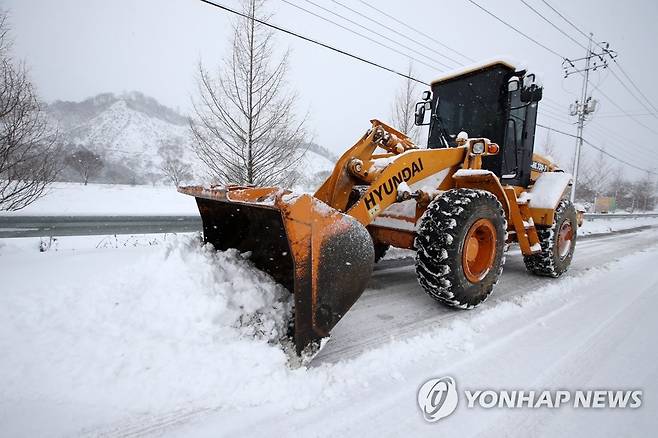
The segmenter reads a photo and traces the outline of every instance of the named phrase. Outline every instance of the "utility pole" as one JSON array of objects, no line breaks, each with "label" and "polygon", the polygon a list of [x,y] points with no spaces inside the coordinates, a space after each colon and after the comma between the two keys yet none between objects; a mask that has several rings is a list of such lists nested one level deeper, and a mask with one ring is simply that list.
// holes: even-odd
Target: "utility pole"
[{"label": "utility pole", "polygon": [[[581,151],[583,143],[583,133],[584,123],[587,116],[595,111],[597,106],[597,101],[588,96],[588,84],[590,71],[594,71],[600,68],[607,68],[608,64],[608,58],[612,59],[617,56],[615,52],[609,49],[609,43],[594,43],[601,51],[592,50],[593,40],[593,34],[589,33],[587,52],[585,57],[572,60],[568,59],[564,59],[563,66],[565,73],[565,78],[576,73],[583,75],[583,80],[580,100],[571,105],[570,110],[570,115],[577,116],[577,132],[576,145],[573,163],[573,184],[571,190],[570,198],[571,202],[575,202],[575,198],[580,160]],[[584,61],[584,65],[583,69],[577,66]]]}]

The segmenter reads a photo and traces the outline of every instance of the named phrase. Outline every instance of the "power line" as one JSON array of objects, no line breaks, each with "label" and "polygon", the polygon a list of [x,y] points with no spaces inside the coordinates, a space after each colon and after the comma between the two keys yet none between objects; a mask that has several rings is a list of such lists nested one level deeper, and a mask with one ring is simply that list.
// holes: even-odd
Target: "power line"
[{"label": "power line", "polygon": [[[586,38],[590,39],[589,38],[589,35],[568,19],[561,13],[555,8],[545,0],[540,0],[547,6],[555,13],[576,30],[582,35]],[[594,44],[599,45],[600,48],[601,46],[597,43]]]},{"label": "power line", "polygon": [[[639,125],[650,131],[658,136],[658,132],[640,121],[627,111],[622,108],[616,101],[611,98],[600,88],[600,84],[598,85],[592,83],[592,88],[597,91],[607,100],[611,103],[625,115]],[[638,99],[630,90],[624,82],[616,75],[612,69],[609,69],[610,73],[627,89],[632,96]],[[579,72],[582,77],[586,74],[582,72]],[[647,109],[646,105],[642,105]],[[595,42],[592,40],[593,44]]]},{"label": "power line", "polygon": [[[636,96],[636,98],[652,115],[656,116],[656,112],[658,112],[658,110],[642,91],[633,80],[626,72],[619,63],[615,61],[615,65],[619,68],[620,71],[624,76],[633,86],[649,105],[651,107],[649,108],[640,101]],[[616,75],[613,70],[612,74],[622,83],[622,85],[626,86]]]},{"label": "power line", "polygon": [[543,97],[541,101],[542,105],[542,107],[548,107],[558,112],[563,115],[567,115],[568,105],[559,102],[555,100],[548,97]]},{"label": "power line", "polygon": [[[322,10],[331,14],[352,24],[360,27],[388,41],[398,45],[403,48],[430,60],[445,68],[450,69],[455,68],[431,57],[426,55],[426,54],[399,42],[373,29],[366,27],[359,23],[310,0],[302,0]],[[319,15],[305,9],[287,0],[281,0],[285,3],[302,10],[317,17],[330,22],[336,25],[340,25]],[[343,29],[350,30],[344,27],[343,27]]]},{"label": "power line", "polygon": [[649,169],[644,168],[637,166],[622,159],[593,144],[587,140],[583,138],[582,140],[587,144],[594,149],[599,151],[605,155],[618,161],[631,167],[641,171],[656,175],[658,175],[658,173]]},{"label": "power line", "polygon": [[[542,47],[552,53],[564,59],[564,57],[555,51],[546,46],[518,29],[484,8],[476,2],[472,0],[468,0],[482,10],[500,22],[504,24],[528,39]],[[644,124],[631,116],[618,105],[614,101],[613,104],[630,117],[634,119],[634,121],[649,130],[655,132],[649,127]],[[598,86],[593,86],[597,90],[609,100],[613,101],[598,88]],[[375,9],[379,12],[394,19],[391,15],[373,7]],[[567,124],[564,120],[560,120],[553,116],[552,118],[560,121]],[[371,6],[361,0],[358,0],[369,6]],[[524,0],[520,0],[525,4],[529,6]],[[593,42],[597,45],[600,46],[600,43]],[[536,13],[538,12],[533,8],[531,8]],[[588,35],[588,39],[590,38]]]},{"label": "power line", "polygon": [[640,156],[635,148],[636,144],[628,141],[628,138],[624,138],[620,135],[610,131],[598,125],[594,125],[592,129],[588,130],[587,136],[592,138],[601,144],[606,145],[607,142],[612,142],[614,146],[614,150],[618,152],[625,157],[637,157],[636,165],[648,164],[651,158],[651,162],[656,162],[656,157],[652,155],[646,156]]},{"label": "power line", "polygon": [[[401,21],[395,17],[382,10],[375,7],[362,0],[358,0],[363,4],[385,16],[415,31],[416,29]],[[352,8],[347,6],[336,0],[331,0],[331,1],[356,14],[372,22],[379,23],[371,18]],[[551,106],[550,102],[554,102],[553,107],[560,112],[564,110],[565,106],[559,102],[558,102],[547,97],[544,98],[546,106]],[[314,5],[328,12],[347,20],[356,25],[362,26],[360,24],[348,19],[341,15],[327,9],[309,0],[303,0]],[[402,36],[415,42],[413,39],[411,39],[406,35],[393,30],[393,32]],[[449,58],[461,66],[464,64],[456,60]],[[470,60],[472,59],[458,52],[456,52]],[[417,42],[416,43],[424,47],[428,47],[421,43]],[[290,2],[287,0],[281,0],[287,3]],[[426,36],[431,39],[433,37]],[[448,49],[452,49],[446,46]]]},{"label": "power line", "polygon": [[[605,126],[601,126],[595,119],[593,122],[592,129],[589,130],[588,136],[596,136],[605,137],[605,139],[601,138],[603,142],[611,140],[616,143],[616,149],[621,147],[627,151],[629,155],[639,155],[637,148],[640,147],[636,142],[630,141],[630,137],[612,131]],[[655,162],[657,157],[651,153],[650,155],[638,156],[639,159],[645,162],[651,159]],[[640,151],[644,152],[641,148]]]},{"label": "power line", "polygon": [[[613,118],[628,117],[628,115],[624,114],[618,114],[610,113],[608,114],[599,114],[598,113],[597,118]],[[635,117],[642,116],[653,116],[656,114],[652,113],[636,113],[632,114],[629,114]]]},{"label": "power line", "polygon": [[599,92],[603,97],[611,103],[624,114],[629,118],[634,121],[639,125],[650,131],[658,136],[658,132],[640,121],[633,116],[628,112],[624,110],[624,109],[605,93],[597,86],[593,84],[593,88]]},{"label": "power line", "polygon": [[[557,52],[524,33],[517,28],[503,20],[474,1],[472,0],[467,0],[500,22],[551,53],[565,60],[566,58]],[[593,148],[618,161],[636,169],[644,171],[651,172],[647,169],[635,165],[615,156],[581,137],[580,139]],[[576,135],[570,134],[560,130],[537,123],[537,126],[574,138],[580,138]],[[553,118],[564,123],[568,123],[554,117]],[[391,17],[393,17],[379,10],[379,12]],[[543,114],[547,116],[551,118],[550,114]],[[584,48],[581,44],[574,40],[579,45]],[[525,1],[521,0],[525,4],[529,7]],[[360,0],[363,4],[368,4]],[[593,88],[598,90],[598,86]],[[286,0],[282,0],[287,3],[289,2]],[[531,9],[536,12],[532,7]],[[564,33],[560,28],[559,30]]]},{"label": "power line", "polygon": [[[399,72],[393,69],[338,48],[287,29],[267,22],[230,8],[224,5],[207,0],[199,0],[209,5],[241,17],[248,19],[273,29],[317,45],[343,55],[397,75],[410,80],[429,86],[427,82],[418,79],[410,75]],[[593,144],[587,140],[582,140],[591,147],[618,161],[636,169],[656,175],[656,172],[637,166],[618,157]],[[557,53],[539,43],[497,17],[473,1],[474,0],[468,0],[498,20],[525,36],[532,41],[558,56],[563,57]],[[536,126],[570,137],[577,138],[577,136],[539,123]],[[629,115],[596,86],[595,87],[598,91],[622,111],[625,115]],[[647,125],[641,125],[651,130]],[[333,23],[341,27],[341,24]],[[378,41],[372,41],[381,45]],[[368,37],[364,37],[370,40],[372,40]]]},{"label": "power line", "polygon": [[548,118],[556,122],[558,122],[565,125],[572,125],[572,123],[560,119],[548,113],[539,113],[538,116],[538,118]]},{"label": "power line", "polygon": [[577,40],[567,33],[561,28],[553,23],[553,22],[549,20],[532,6],[524,0],[520,0],[523,4],[543,20],[557,30],[576,44],[582,48],[587,49],[587,47],[582,44]]},{"label": "power line", "polygon": [[549,126],[538,123],[536,123],[536,126],[539,127],[567,136],[574,138],[578,138],[577,135],[572,134],[553,128]]},{"label": "power line", "polygon": [[479,4],[473,0],[466,0],[468,1],[492,17],[509,28],[513,30],[532,42],[558,57],[562,59],[566,59],[566,57],[559,54],[559,53],[540,42],[520,30],[499,17],[490,11],[486,9]]},{"label": "power line", "polygon": [[[608,128],[608,125],[602,125],[596,120],[594,119],[590,122],[593,124],[592,127],[596,132],[611,138],[620,144],[627,146],[634,145],[640,147],[635,142],[629,141],[632,137],[615,132]],[[655,159],[658,158],[652,154],[651,157]]]},{"label": "power line", "polygon": [[[508,23],[483,7],[473,0],[468,0],[473,4],[497,20],[536,44],[554,54],[564,59],[565,58],[554,50],[519,30],[519,29]],[[609,98],[605,93],[601,91],[598,85],[593,85],[594,89],[599,91],[606,99],[610,101],[628,117],[633,119],[637,123],[652,132],[658,134],[658,133],[643,123],[636,119],[630,114]],[[572,26],[589,39],[590,37],[579,29],[579,28],[560,13],[547,2],[542,0],[546,5],[559,15]],[[533,10],[537,14],[544,18],[540,13],[525,2],[525,0],[521,0],[524,4]],[[394,19],[396,18],[380,10],[373,7],[372,8],[389,17]],[[616,78],[628,89],[626,85],[615,73],[611,71]],[[593,43],[602,48],[607,52],[607,48],[603,47],[600,43],[593,41]],[[639,100],[631,90],[628,90],[630,94]],[[637,89],[640,88],[631,80],[630,80]],[[562,33],[567,34],[564,31],[556,26]],[[370,6],[362,0],[359,0],[360,2]],[[642,96],[650,103],[645,95]],[[646,109],[646,105],[640,101],[643,105]],[[621,65],[617,64],[621,69]]]},{"label": "power line", "polygon": [[[360,24],[352,20],[348,19],[343,16],[325,8],[317,4],[310,0],[303,0],[323,10],[339,17],[345,19],[355,25],[361,26]],[[572,122],[569,120],[560,113],[559,115],[554,113],[551,115],[549,111],[543,110],[547,112],[546,116],[562,123],[569,124]],[[344,5],[336,0],[331,0],[335,3],[346,8],[347,9],[358,14],[359,15],[370,20],[373,20],[368,17],[364,16],[357,11]],[[316,16],[318,15],[298,6],[290,3],[288,0],[281,0],[286,3],[299,8]],[[559,106],[562,104],[556,103],[555,106]],[[384,14],[387,14],[383,11],[377,10]],[[324,17],[318,16],[320,18],[325,19]],[[337,24],[329,20],[327,20],[335,24]],[[559,107],[559,111],[563,110]]]},{"label": "power line", "polygon": [[[649,169],[644,168],[633,164],[614,155],[608,152],[604,149],[599,147],[587,140],[583,138],[584,143],[596,150],[613,159],[628,166],[647,173],[658,175],[658,173]],[[568,133],[563,131],[543,124],[537,123],[537,126],[559,134],[574,138],[578,138],[578,136],[573,134]]]},{"label": "power line", "polygon": [[[626,72],[618,61],[614,60],[615,64],[627,80],[632,84],[635,89],[645,100],[649,104],[651,108],[649,111],[653,113],[658,113],[658,108],[650,101],[633,80]],[[567,23],[582,35],[588,38],[588,35],[575,24],[554,7],[546,0],[540,0],[549,8]],[[611,69],[611,72],[622,85],[628,90],[626,85]],[[607,50],[599,42],[594,42],[598,47]],[[640,99],[634,96],[638,101]],[[640,100],[641,105],[642,104],[646,107]]]},{"label": "power line", "polygon": [[198,0],[209,5],[239,16],[256,22],[265,26],[303,40],[315,44],[324,48],[349,57],[389,72],[424,85],[429,85],[429,83],[416,78],[410,75],[402,73],[393,69],[338,48],[332,46],[276,25],[267,22],[230,8],[224,5],[207,0]]},{"label": "power line", "polygon": [[408,24],[396,17],[383,11],[363,0],[358,1],[363,4],[369,8],[376,11],[394,21],[424,37],[440,45],[446,49],[464,58],[470,62],[476,62],[474,59],[469,57],[458,51],[457,51],[431,36],[423,32]]},{"label": "power line", "polygon": [[[624,87],[636,100],[650,112],[655,112],[656,109],[653,105],[632,80],[625,72],[619,63],[613,58],[612,58],[615,63],[636,89],[653,108],[648,108],[645,103],[640,100],[617,75],[611,68],[610,72]],[[541,18],[577,44],[589,51],[589,49],[581,44],[556,25],[550,21],[524,0],[519,0]],[[547,1],[543,0],[541,1],[546,5],[580,33],[589,39],[590,37],[551,5]],[[600,43],[592,40],[592,42],[600,48],[606,53],[610,53],[607,47],[603,47]],[[600,91],[597,84],[594,88]],[[657,118],[656,114],[652,114]]]},{"label": "power line", "polygon": [[564,114],[556,111],[550,107],[546,106],[540,106],[538,107],[541,113],[546,113],[558,118],[568,123],[572,123],[572,121]]},{"label": "power line", "polygon": [[[424,48],[457,64],[457,65],[461,65],[461,62],[443,53],[438,51],[432,47],[414,39],[411,37],[403,33],[391,28],[387,28],[387,30],[408,40]],[[371,22],[377,24],[375,25],[381,26],[381,22],[378,21],[336,0],[330,0],[334,3]]]},{"label": "power line", "polygon": [[293,3],[287,0],[281,0],[285,3],[320,19],[334,25],[351,33],[361,37],[380,46],[406,57],[426,66],[427,67],[441,71],[445,71],[437,67],[411,56],[410,55],[372,38],[359,32],[342,25],[332,20]]},{"label": "power line", "polygon": [[568,125],[572,126],[566,122],[563,121],[553,117],[547,114],[539,114],[536,120],[548,122],[552,124],[567,125]]},{"label": "power line", "polygon": [[[550,107],[552,106],[554,110],[561,111],[565,110],[562,104],[547,97],[546,96],[544,104]],[[362,0],[358,0],[362,3],[369,7],[390,18],[399,22],[399,20],[391,15],[385,12],[370,5]],[[375,21],[370,18],[358,12],[351,8],[350,8],[335,0],[330,0],[344,7],[349,10],[350,10],[371,21]],[[495,18],[507,25],[512,27],[516,31],[520,31],[507,23],[506,23],[497,17],[492,13],[486,10],[476,3],[472,2],[473,3],[491,15]],[[559,120],[565,123],[571,123],[564,120]],[[411,27],[405,24],[407,23],[400,23],[408,27]],[[534,42],[538,43],[539,42],[531,38]],[[564,117],[562,113],[560,113],[560,117]],[[534,10],[537,14],[537,12],[534,8],[530,8]],[[550,101],[555,102],[551,105]],[[540,46],[543,46],[543,44],[539,43]],[[524,36],[528,36],[521,32]],[[522,0],[521,1],[525,3],[526,1]],[[562,32],[564,32],[560,29],[557,29]],[[562,55],[557,54],[562,58]],[[527,3],[525,4],[530,7]],[[557,52],[552,51],[556,54]]]}]

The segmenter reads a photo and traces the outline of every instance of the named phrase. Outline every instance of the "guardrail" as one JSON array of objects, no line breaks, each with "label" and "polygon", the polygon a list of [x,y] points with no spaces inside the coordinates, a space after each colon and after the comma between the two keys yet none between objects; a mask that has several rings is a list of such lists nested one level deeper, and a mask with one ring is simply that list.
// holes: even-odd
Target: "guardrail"
[{"label": "guardrail", "polygon": [[627,219],[636,218],[649,218],[658,217],[658,213],[585,213],[584,215],[586,220],[606,219],[615,218],[629,218]]},{"label": "guardrail", "polygon": [[56,235],[61,236],[73,236],[111,234],[139,234],[162,233],[189,232],[200,231],[202,227],[201,217],[197,216],[0,216],[0,238],[23,237],[36,237]]},{"label": "guardrail", "polygon": [[[0,216],[0,238],[24,237],[97,235],[171,233],[201,231],[202,224],[200,216]],[[609,214],[595,213],[585,213],[585,220],[597,220],[619,218],[625,219],[648,218],[658,217],[658,213],[613,213]]]}]

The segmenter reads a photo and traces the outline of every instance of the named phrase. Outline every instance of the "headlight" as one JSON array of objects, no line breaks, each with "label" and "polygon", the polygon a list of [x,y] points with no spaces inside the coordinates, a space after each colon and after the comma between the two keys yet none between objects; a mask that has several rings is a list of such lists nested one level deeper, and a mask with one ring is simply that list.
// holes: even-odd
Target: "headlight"
[{"label": "headlight", "polygon": [[485,150],[485,143],[482,141],[478,142],[477,142],[472,145],[472,153],[477,154],[482,154]]}]

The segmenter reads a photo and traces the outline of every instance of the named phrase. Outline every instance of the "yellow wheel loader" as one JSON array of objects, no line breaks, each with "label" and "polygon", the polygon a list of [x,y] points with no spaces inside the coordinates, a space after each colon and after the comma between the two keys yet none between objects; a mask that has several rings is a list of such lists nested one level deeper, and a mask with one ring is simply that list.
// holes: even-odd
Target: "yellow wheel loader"
[{"label": "yellow wheel loader", "polygon": [[314,194],[298,194],[276,187],[181,187],[179,191],[196,197],[203,224],[204,240],[219,250],[233,248],[250,253],[252,262],[294,293],[294,341],[298,353],[325,337],[359,297],[367,284],[375,262],[389,246],[416,250],[416,271],[419,283],[426,292],[441,303],[458,308],[474,308],[488,297],[502,272],[505,250],[510,243],[518,242],[528,270],[534,274],[557,277],[567,270],[574,252],[578,224],[575,209],[565,197],[572,177],[545,158],[533,153],[537,108],[543,92],[534,75],[501,60],[475,66],[433,81],[416,108],[416,125],[429,125],[427,148],[419,148],[404,134],[375,119],[363,137],[340,157],[331,175]]}]

